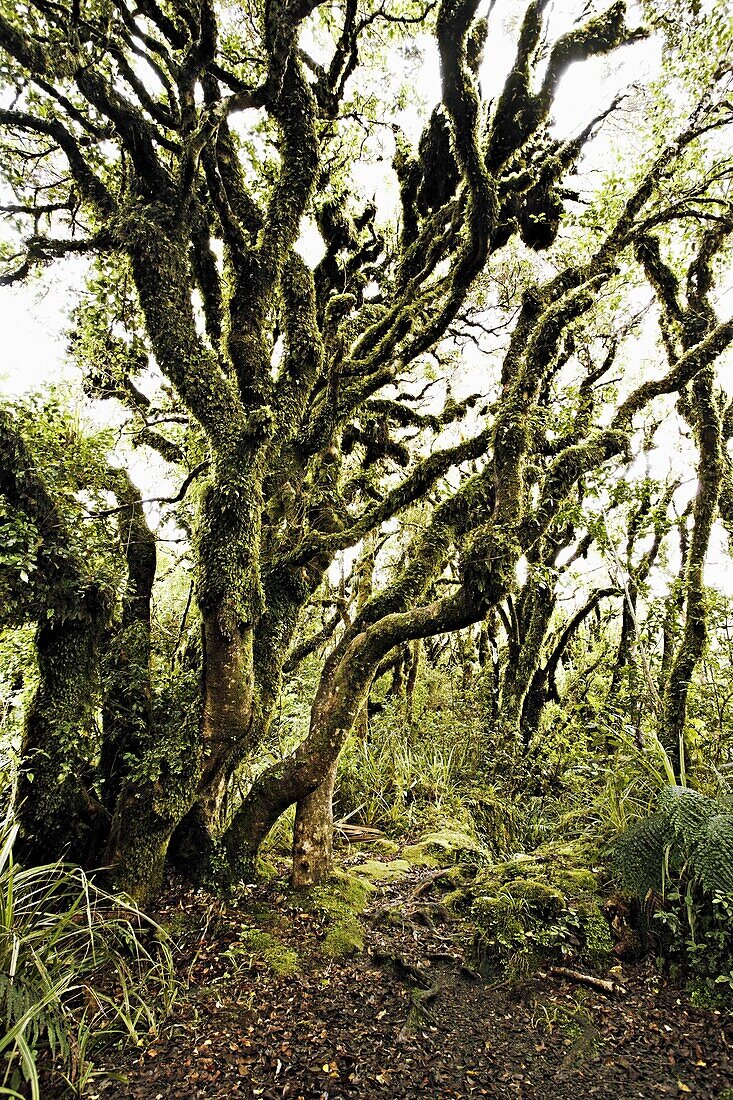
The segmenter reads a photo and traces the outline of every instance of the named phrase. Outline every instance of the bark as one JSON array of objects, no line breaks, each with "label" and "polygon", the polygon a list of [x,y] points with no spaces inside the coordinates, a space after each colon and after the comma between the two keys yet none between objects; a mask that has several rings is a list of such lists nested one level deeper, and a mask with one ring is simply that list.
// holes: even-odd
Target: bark
[{"label": "bark", "polygon": [[104,734],[100,759],[100,773],[104,806],[110,815],[114,813],[131,761],[140,762],[152,739],[151,643],[150,638],[152,589],[156,571],[156,541],[147,524],[139,492],[124,470],[110,470],[110,484],[121,508],[117,518],[120,541],[127,567],[127,576],[119,625],[112,630],[105,646],[103,678],[105,682],[102,716]]},{"label": "bark", "polygon": [[103,807],[91,796],[90,786],[94,776],[92,761],[94,749],[94,714],[99,698],[99,665],[102,633],[108,622],[109,602],[98,589],[90,588],[81,598],[75,619],[49,623],[38,630],[36,640],[39,677],[39,685],[28,711],[22,746],[23,765],[16,794],[16,814],[20,827],[22,860],[37,863],[51,862],[63,857],[87,865],[94,860],[94,840],[99,831],[99,819],[104,817]]},{"label": "bark", "polygon": [[405,717],[409,729],[414,725],[414,696],[419,673],[423,649],[421,639],[416,639],[411,644],[405,691]]},{"label": "bark", "polygon": [[554,611],[557,596],[546,585],[528,582],[517,610],[519,629],[519,644],[503,671],[499,711],[499,720],[503,738],[508,746],[524,745],[525,751],[531,738],[531,731],[524,728],[523,721],[526,697],[541,661],[542,649]]},{"label": "bark", "polygon": [[714,391],[715,377],[713,368],[707,368],[694,382],[691,389],[690,413],[699,450],[698,469],[698,488],[693,511],[693,524],[685,576],[685,617],[683,631],[664,689],[662,719],[659,736],[670,757],[677,777],[682,781],[685,775],[685,727],[688,695],[693,674],[703,653],[707,634],[706,596],[704,582],[704,567],[723,477],[722,435],[719,405]]},{"label": "bark", "polygon": [[328,769],[324,778],[313,792],[298,801],[294,826],[292,882],[294,888],[303,889],[316,885],[324,879],[331,868],[333,844],[333,793],[337,771],[338,761],[334,760]]},{"label": "bark", "polygon": [[[466,626],[482,618],[482,613],[463,592],[409,612],[383,616],[377,622],[343,641],[327,662],[313,706],[309,735],[291,756],[267,771],[256,780],[240,811],[236,814],[223,839],[230,865],[236,877],[252,875],[259,846],[278,817],[291,803],[304,800],[318,787],[329,770],[336,765],[341,750],[367,697],[368,691],[380,661],[399,643]],[[315,856],[311,848],[310,857],[323,873],[328,865],[327,857]],[[331,834],[323,820],[317,831],[322,841]]]},{"label": "bark", "polygon": [[16,811],[21,830],[21,847],[25,859],[43,862],[59,859],[63,854],[84,863],[94,858],[93,845],[105,813],[91,793],[95,777],[93,762],[98,746],[95,711],[99,701],[101,641],[109,620],[113,596],[91,576],[87,562],[78,551],[74,534],[43,480],[8,410],[0,405],[0,493],[35,525],[39,536],[33,584],[26,585],[17,605],[1,609],[3,620],[18,625],[32,620],[39,623],[35,638],[40,682],[27,713],[22,745],[22,767],[15,797]]},{"label": "bark", "polygon": [[230,776],[230,762],[234,752],[248,736],[252,728],[254,695],[253,686],[252,633],[238,630],[228,635],[223,632],[217,618],[204,623],[204,695],[202,723],[203,760],[199,791],[203,818],[212,836],[218,832],[227,783]]}]

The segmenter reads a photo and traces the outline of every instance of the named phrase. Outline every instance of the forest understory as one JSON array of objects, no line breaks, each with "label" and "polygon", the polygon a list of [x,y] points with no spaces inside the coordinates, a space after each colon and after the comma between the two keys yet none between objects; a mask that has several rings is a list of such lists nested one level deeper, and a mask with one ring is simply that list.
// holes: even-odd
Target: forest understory
[{"label": "forest understory", "polygon": [[[316,1100],[480,1097],[569,1100],[580,1095],[611,1100],[660,1097],[723,1098],[733,1096],[733,1023],[728,1013],[693,1006],[682,988],[660,977],[650,958],[622,963],[613,957],[568,979],[549,969],[509,980],[475,970],[476,924],[444,905],[459,863],[443,869],[395,866],[395,859],[376,858],[366,845],[341,855],[339,876],[376,884],[359,919],[329,909],[327,896],[310,901],[290,891],[281,878],[243,892],[234,902],[224,903],[171,878],[157,915],[162,924],[175,930],[177,972],[183,983],[178,1004],[159,1034],[121,1056],[107,1056],[86,1096],[108,1100],[216,1100],[227,1097]],[[334,940],[346,919],[354,921],[350,953],[334,953]],[[583,981],[580,976],[607,982],[608,992]],[[48,1085],[48,1100],[69,1094]]]}]

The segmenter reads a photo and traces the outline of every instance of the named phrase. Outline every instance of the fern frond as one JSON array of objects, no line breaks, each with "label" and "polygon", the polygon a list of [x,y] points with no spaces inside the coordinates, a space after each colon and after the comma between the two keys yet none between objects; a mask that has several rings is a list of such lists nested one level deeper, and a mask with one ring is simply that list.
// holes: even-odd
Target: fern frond
[{"label": "fern frond", "polygon": [[669,785],[661,788],[657,799],[659,811],[667,820],[675,838],[680,842],[684,849],[688,849],[695,844],[697,838],[709,819],[720,810],[715,801],[695,790],[687,787]]},{"label": "fern frond", "polygon": [[707,892],[712,894],[717,892],[733,894],[733,813],[717,813],[706,821],[699,835],[691,863],[691,870]]},{"label": "fern frond", "polygon": [[662,890],[666,850],[675,837],[666,814],[659,812],[634,823],[619,839],[615,847],[614,860],[618,874],[624,886],[633,893],[643,897],[651,890],[658,891]]}]

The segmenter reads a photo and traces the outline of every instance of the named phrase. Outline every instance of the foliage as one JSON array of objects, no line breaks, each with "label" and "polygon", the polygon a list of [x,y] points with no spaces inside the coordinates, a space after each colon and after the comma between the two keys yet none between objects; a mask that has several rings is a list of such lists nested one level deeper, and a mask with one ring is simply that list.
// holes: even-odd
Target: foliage
[{"label": "foliage", "polygon": [[608,923],[602,911],[598,882],[595,875],[587,870],[585,852],[549,845],[542,851],[515,857],[506,863],[494,865],[478,875],[468,889],[457,889],[451,903],[462,908],[468,906],[477,930],[472,949],[474,958],[483,969],[499,969],[515,980],[543,964],[573,960],[593,965],[608,963],[613,947]]},{"label": "foliage", "polygon": [[615,863],[622,883],[644,900],[651,927],[659,937],[660,954],[689,975],[700,991],[709,996],[717,993],[730,999],[732,987],[730,961],[733,951],[733,816],[729,803],[690,788],[667,786],[659,790],[656,812],[630,826],[615,845]]},{"label": "foliage", "polygon": [[60,863],[23,869],[12,858],[18,828],[6,817],[0,831],[0,1010],[1,1019],[2,1093],[16,1096],[25,1081],[34,1100],[40,1100],[39,1063],[47,1076],[53,1067],[79,1096],[94,1073],[94,1060],[102,1046],[123,1039],[134,1044],[156,1027],[171,1007],[176,992],[171,949],[161,929],[125,899],[109,895],[93,884],[80,868]]}]

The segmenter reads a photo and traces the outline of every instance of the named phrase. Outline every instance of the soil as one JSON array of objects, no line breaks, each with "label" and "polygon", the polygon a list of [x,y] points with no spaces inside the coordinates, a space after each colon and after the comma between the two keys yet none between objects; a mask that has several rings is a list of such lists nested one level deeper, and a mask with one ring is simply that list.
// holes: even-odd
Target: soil
[{"label": "soil", "polygon": [[[622,988],[611,994],[554,976],[528,978],[518,987],[478,976],[463,964],[472,929],[440,906],[440,886],[427,871],[415,871],[376,890],[363,917],[364,951],[346,957],[327,958],[322,950],[328,921],[303,905],[279,883],[249,888],[234,906],[172,881],[157,918],[175,931],[183,989],[174,1014],[157,1038],[121,1056],[96,1079],[90,1095],[99,1100],[236,1100],[315,1100],[491,1097],[495,1100],[586,1097],[601,1100],[668,1097],[733,1100],[733,1019],[723,1013],[692,1007],[681,991],[660,980],[649,962],[624,966],[615,972]],[[256,952],[242,951],[242,931],[255,923],[298,953],[298,972],[277,974],[292,967],[292,955],[274,960],[275,969]]]}]

